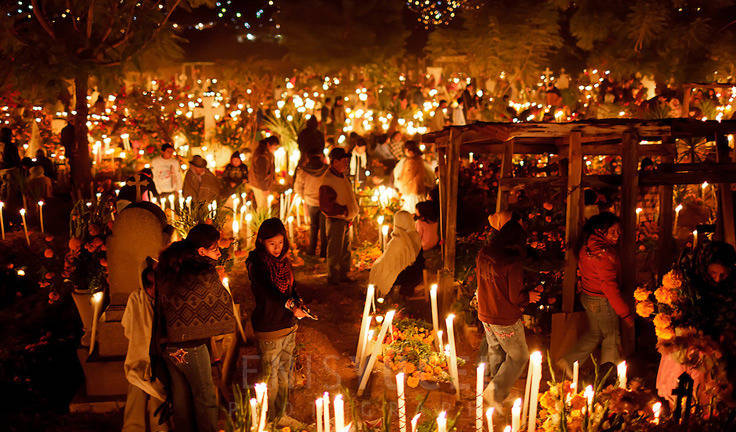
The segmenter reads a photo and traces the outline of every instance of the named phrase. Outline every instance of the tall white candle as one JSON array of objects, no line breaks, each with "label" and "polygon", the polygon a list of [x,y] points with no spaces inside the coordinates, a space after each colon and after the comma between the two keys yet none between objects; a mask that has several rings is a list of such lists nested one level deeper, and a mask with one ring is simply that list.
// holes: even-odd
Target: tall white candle
[{"label": "tall white candle", "polygon": [[399,428],[400,432],[406,432],[406,403],[405,399],[404,378],[404,374],[405,373],[401,372],[396,374],[397,392],[398,408]]},{"label": "tall white candle", "polygon": [[521,419],[522,400],[519,398],[514,401],[512,408],[512,419],[511,432],[516,432],[520,431]]},{"label": "tall white candle", "polygon": [[584,391],[584,397],[586,398],[588,411],[592,413],[593,404],[594,392],[592,385],[587,385]]},{"label": "tall white candle", "polygon": [[527,432],[535,432],[536,428],[536,423],[538,403],[539,390],[541,378],[542,354],[540,351],[534,351],[530,357],[530,366],[533,370],[532,377],[531,398],[529,408],[529,418],[527,426]]},{"label": "tall white candle", "polygon": [[579,361],[575,361],[573,364],[573,379],[571,387],[574,392],[577,393],[578,389],[579,366]]},{"label": "tall white candle", "polygon": [[675,209],[676,212],[675,217],[674,226],[673,224],[674,230],[677,230],[679,219],[679,214],[680,212],[683,208],[682,204],[678,204],[678,205]]},{"label": "tall white candle", "polygon": [[441,330],[440,329],[437,333],[437,335],[439,346],[440,351],[442,351],[444,348],[445,347],[443,339],[444,332]]},{"label": "tall white candle", "polygon": [[362,374],[358,391],[358,396],[362,396],[371,373],[371,371],[382,349],[383,341],[389,328],[392,324],[393,318],[396,312],[395,310],[389,310],[386,314],[382,322],[382,325],[377,339],[375,343],[370,357]]},{"label": "tall white candle", "polygon": [[259,418],[258,423],[257,432],[261,432],[264,431],[265,425],[268,406],[267,383],[256,383],[255,386],[256,396],[259,406]]},{"label": "tall white candle", "polygon": [[369,314],[375,291],[375,287],[373,284],[369,284],[367,288],[359,336],[359,341],[356,353],[356,364],[360,364],[365,354],[364,348],[365,349],[367,342],[366,336],[370,325],[370,316]]},{"label": "tall white candle", "polygon": [[640,216],[643,210],[642,208],[636,208],[635,212],[636,214],[636,221],[637,227],[640,223]]},{"label": "tall white candle", "polygon": [[294,217],[290,215],[287,219],[288,228],[289,232],[289,236],[291,244],[295,245],[296,244],[296,240],[294,236]]},{"label": "tall white candle", "polygon": [[502,432],[512,432],[512,426],[507,425],[504,429],[504,431]]},{"label": "tall white candle", "polygon": [[449,361],[450,373],[456,393],[456,396],[459,398],[460,393],[458,371],[457,364],[457,357],[455,341],[453,324],[454,320],[454,314],[449,314],[446,318],[446,324],[450,349],[450,357]]},{"label": "tall white candle", "polygon": [[531,386],[533,375],[533,369],[532,364],[533,363],[529,362],[528,367],[527,377],[525,383],[525,389],[523,401],[521,422],[525,424],[528,414],[528,410],[530,402]]},{"label": "tall white candle", "polygon": [[40,226],[41,232],[43,233],[45,232],[44,227],[43,210],[44,202],[45,201],[41,200],[39,201],[38,202],[39,212]]},{"label": "tall white candle", "polygon": [[484,388],[485,368],[485,363],[480,363],[477,367],[476,397],[476,432],[483,432],[483,392]]},{"label": "tall white candle", "polygon": [[486,417],[488,428],[488,432],[494,432],[493,418],[494,408],[495,407],[491,407],[486,410]]},{"label": "tall white candle", "polygon": [[245,216],[245,220],[246,236],[245,241],[246,239],[246,248],[249,248],[251,245],[252,238],[251,224],[253,216],[252,213],[247,213]]},{"label": "tall white candle", "polygon": [[343,431],[345,427],[344,420],[344,406],[343,395],[339,394],[335,396],[334,401],[335,425],[335,431]]},{"label": "tall white candle", "polygon": [[250,430],[255,431],[258,422],[257,409],[258,403],[256,398],[251,398],[249,402],[250,404],[250,412],[251,426]]},{"label": "tall white candle", "polygon": [[[174,202],[175,198],[173,193],[168,195],[168,199],[171,211],[173,213],[175,212],[175,206]],[[172,217],[173,219],[173,215],[172,214]]]},{"label": "tall white candle", "polygon": [[417,428],[419,419],[421,417],[421,413],[418,413],[412,418],[411,423],[411,432],[417,432]]},{"label": "tall white candle", "polygon": [[660,420],[661,411],[662,407],[662,403],[661,402],[657,402],[655,403],[654,403],[652,408],[654,417],[654,424],[659,424]]},{"label": "tall white candle", "polygon": [[626,361],[623,361],[617,365],[618,382],[618,386],[619,388],[626,389],[627,385],[627,366]]},{"label": "tall white candle", "polygon": [[433,330],[438,336],[439,349],[442,350],[443,345],[441,339],[439,338],[439,334],[438,313],[437,298],[438,284],[432,284],[430,288],[430,294],[432,314],[432,318]]},{"label": "tall white candle", "polygon": [[4,202],[0,201],[0,227],[2,238],[2,240],[5,240],[5,230],[4,225],[3,214]]},{"label": "tall white candle", "polygon": [[324,432],[330,432],[331,428],[330,419],[330,402],[329,393],[325,392],[323,395],[323,401],[324,423]]},{"label": "tall white candle", "polygon": [[385,251],[387,247],[388,239],[389,226],[385,223],[381,228],[382,238],[383,250]]},{"label": "tall white candle", "polygon": [[98,325],[100,311],[101,309],[104,292],[98,291],[92,295],[91,299],[93,303],[93,319],[91,335],[89,350],[89,355],[91,355],[93,351],[95,345],[96,337],[96,333]]},{"label": "tall white candle", "polygon": [[20,208],[20,213],[22,218],[22,222],[26,240],[27,241],[27,245],[30,246],[30,240],[29,238],[27,226],[25,214],[26,214],[26,210],[24,208]]},{"label": "tall white candle", "polygon": [[444,411],[440,412],[437,418],[437,422],[438,428],[437,427],[438,432],[447,432],[447,424],[446,413],[447,412]]},{"label": "tall white candle", "polygon": [[323,432],[323,398],[319,397],[315,402],[316,408],[316,416],[317,432]]}]

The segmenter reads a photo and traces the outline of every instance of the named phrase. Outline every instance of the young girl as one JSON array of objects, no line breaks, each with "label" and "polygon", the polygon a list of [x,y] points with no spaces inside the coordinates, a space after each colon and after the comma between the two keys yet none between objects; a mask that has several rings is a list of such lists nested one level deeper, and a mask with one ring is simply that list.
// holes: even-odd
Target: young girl
[{"label": "young girl", "polygon": [[436,272],[442,267],[442,257],[441,248],[439,243],[438,216],[432,201],[423,201],[416,204],[415,227],[421,238],[422,252],[425,262],[424,274],[425,294],[428,292],[428,284],[436,280]]},{"label": "young girl", "polygon": [[246,264],[256,305],[252,315],[252,322],[258,344],[259,353],[261,357],[261,374],[263,381],[268,384],[269,412],[274,417],[281,417],[281,425],[291,422],[299,423],[284,414],[288,398],[289,378],[291,373],[297,326],[297,320],[307,316],[301,306],[302,302],[295,289],[294,273],[288,254],[290,248],[284,225],[278,218],[271,218],[263,222],[258,230],[255,249],[250,252]]},{"label": "young girl", "polygon": [[243,158],[240,153],[236,151],[231,156],[230,163],[225,168],[222,175],[223,181],[223,191],[225,196],[228,197],[234,194],[239,194],[244,191],[244,186],[248,181],[248,168],[243,162]]},{"label": "young girl", "polygon": [[174,427],[177,432],[186,431],[212,432],[216,431],[218,415],[208,344],[210,337],[236,331],[231,297],[221,282],[215,264],[220,255],[218,244],[220,233],[212,225],[200,224],[191,229],[185,240],[174,243],[161,253],[156,274],[156,284],[165,342],[163,352],[171,383],[170,390],[172,396]]},{"label": "young girl", "polygon": [[575,361],[583,363],[597,346],[601,345],[601,363],[618,363],[620,358],[620,341],[619,316],[627,326],[633,326],[633,316],[628,304],[621,295],[620,287],[621,267],[617,247],[621,232],[620,218],[611,213],[605,212],[592,217],[585,223],[581,239],[581,245],[577,249],[580,280],[580,299],[589,321],[589,331],[581,337],[574,349],[557,362],[559,366],[568,372]]}]

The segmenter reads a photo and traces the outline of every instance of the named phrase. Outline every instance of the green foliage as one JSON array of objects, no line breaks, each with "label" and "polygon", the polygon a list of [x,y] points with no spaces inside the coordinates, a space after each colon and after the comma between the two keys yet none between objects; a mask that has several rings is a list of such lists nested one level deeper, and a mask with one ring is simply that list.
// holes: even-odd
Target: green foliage
[{"label": "green foliage", "polygon": [[281,144],[286,148],[287,154],[290,154],[297,149],[297,138],[299,133],[304,127],[306,123],[306,118],[304,114],[296,109],[291,100],[279,110],[278,116],[276,113],[269,113],[265,116],[264,125],[274,135],[278,136]]},{"label": "green foliage", "polygon": [[287,0],[281,2],[278,17],[284,38],[283,43],[289,50],[288,57],[299,66],[310,66],[321,71],[329,71],[347,67],[374,64],[381,64],[402,56],[406,34],[402,21],[403,2],[380,0],[341,0],[336,2],[325,0],[304,1],[300,0]]},{"label": "green foliage", "polygon": [[109,193],[105,193],[98,199],[93,199],[89,201],[80,200],[76,202],[72,209],[69,223],[70,237],[81,239],[87,234],[90,225],[95,225],[99,227],[107,226],[113,219],[113,212],[115,197]]},{"label": "green foliage", "polygon": [[247,432],[251,431],[252,423],[251,421],[249,399],[250,401],[250,390],[246,388],[246,393],[244,394],[239,385],[233,385],[233,400],[230,406],[230,410],[221,409],[225,412],[225,432]]},{"label": "green foliage", "polygon": [[176,216],[171,224],[177,232],[180,238],[185,238],[190,230],[198,224],[203,223],[211,224],[221,230],[228,216],[232,213],[232,208],[223,206],[221,203],[218,203],[216,208],[212,209],[210,202],[191,203],[191,209],[187,204],[176,211]]}]

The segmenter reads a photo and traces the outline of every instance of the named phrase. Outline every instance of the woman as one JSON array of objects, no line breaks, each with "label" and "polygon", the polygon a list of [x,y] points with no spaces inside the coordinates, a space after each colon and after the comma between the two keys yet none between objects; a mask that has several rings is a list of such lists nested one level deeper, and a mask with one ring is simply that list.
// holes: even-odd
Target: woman
[{"label": "woman", "polygon": [[578,269],[580,277],[580,299],[589,321],[589,328],[586,334],[582,336],[575,347],[558,362],[558,366],[569,372],[572,364],[576,361],[583,363],[596,348],[601,345],[601,363],[618,364],[620,357],[620,341],[619,316],[628,327],[633,326],[633,316],[628,304],[623,298],[620,290],[621,268],[617,247],[621,233],[620,219],[612,213],[604,212],[590,218],[584,225],[580,245],[577,249],[578,261]]},{"label": "woman", "polygon": [[310,241],[307,253],[312,256],[316,256],[318,237],[320,242],[320,257],[325,257],[327,244],[325,227],[326,221],[325,216],[321,213],[319,205],[319,189],[322,183],[322,178],[329,166],[324,162],[322,155],[310,155],[306,163],[297,167],[295,177],[295,183],[294,188],[296,193],[304,200],[310,221]]},{"label": "woman", "polygon": [[236,331],[231,297],[221,282],[215,264],[220,255],[218,244],[220,233],[212,225],[200,224],[191,229],[185,240],[174,243],[161,253],[156,273],[156,284],[159,307],[163,319],[164,343],[163,353],[171,381],[170,390],[173,402],[173,415],[176,432],[191,431],[208,432],[217,430],[218,411],[208,348],[208,342],[211,337]]},{"label": "woman", "polygon": [[394,215],[394,227],[391,239],[385,247],[384,253],[376,261],[370,271],[368,283],[375,285],[380,298],[386,296],[394,286],[399,286],[401,294],[407,296],[412,295],[415,287],[422,283],[422,273],[424,266],[424,260],[421,254],[421,238],[415,227],[412,215],[408,212],[401,210]]},{"label": "woman", "polygon": [[248,168],[244,163],[240,153],[236,151],[231,155],[230,162],[225,168],[222,177],[223,177],[225,197],[235,194],[239,195],[243,190],[244,186],[248,181]]},{"label": "woman", "polygon": [[274,154],[279,145],[279,139],[273,135],[261,140],[253,156],[252,168],[253,174],[251,181],[257,208],[260,211],[266,208],[268,201],[268,195],[275,189],[276,185],[275,165]]},{"label": "woman", "polygon": [[401,194],[403,204],[401,209],[411,212],[415,210],[416,205],[427,193],[427,186],[428,180],[427,167],[422,157],[422,152],[415,141],[407,141],[404,145],[404,150],[405,158],[399,163],[395,169],[395,180],[397,188]]},{"label": "woman", "polygon": [[271,218],[263,222],[258,231],[255,248],[248,256],[246,264],[256,305],[252,315],[252,323],[258,343],[258,348],[261,359],[261,376],[268,385],[269,411],[274,417],[281,417],[282,423],[295,421],[289,417],[283,416],[288,399],[289,379],[292,367],[297,327],[297,320],[307,316],[302,307],[302,301],[295,289],[294,275],[289,255],[290,246],[283,223],[277,218]]},{"label": "woman", "polygon": [[533,291],[523,292],[523,261],[526,242],[526,233],[516,217],[507,212],[494,214],[490,219],[494,232],[488,245],[482,248],[476,261],[478,312],[479,319],[483,323],[488,349],[488,361],[489,371],[493,378],[483,393],[484,398],[490,406],[500,407],[508,396],[513,385],[519,377],[529,357],[522,317],[522,307],[540,300],[540,293]]}]

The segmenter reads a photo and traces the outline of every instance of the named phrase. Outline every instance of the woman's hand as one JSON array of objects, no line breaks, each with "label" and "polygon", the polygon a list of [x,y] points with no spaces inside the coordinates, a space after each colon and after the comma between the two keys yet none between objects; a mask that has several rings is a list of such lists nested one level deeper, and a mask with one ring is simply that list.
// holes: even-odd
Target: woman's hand
[{"label": "woman's hand", "polygon": [[300,308],[295,308],[293,311],[294,316],[298,319],[301,319],[307,317],[307,314]]}]

